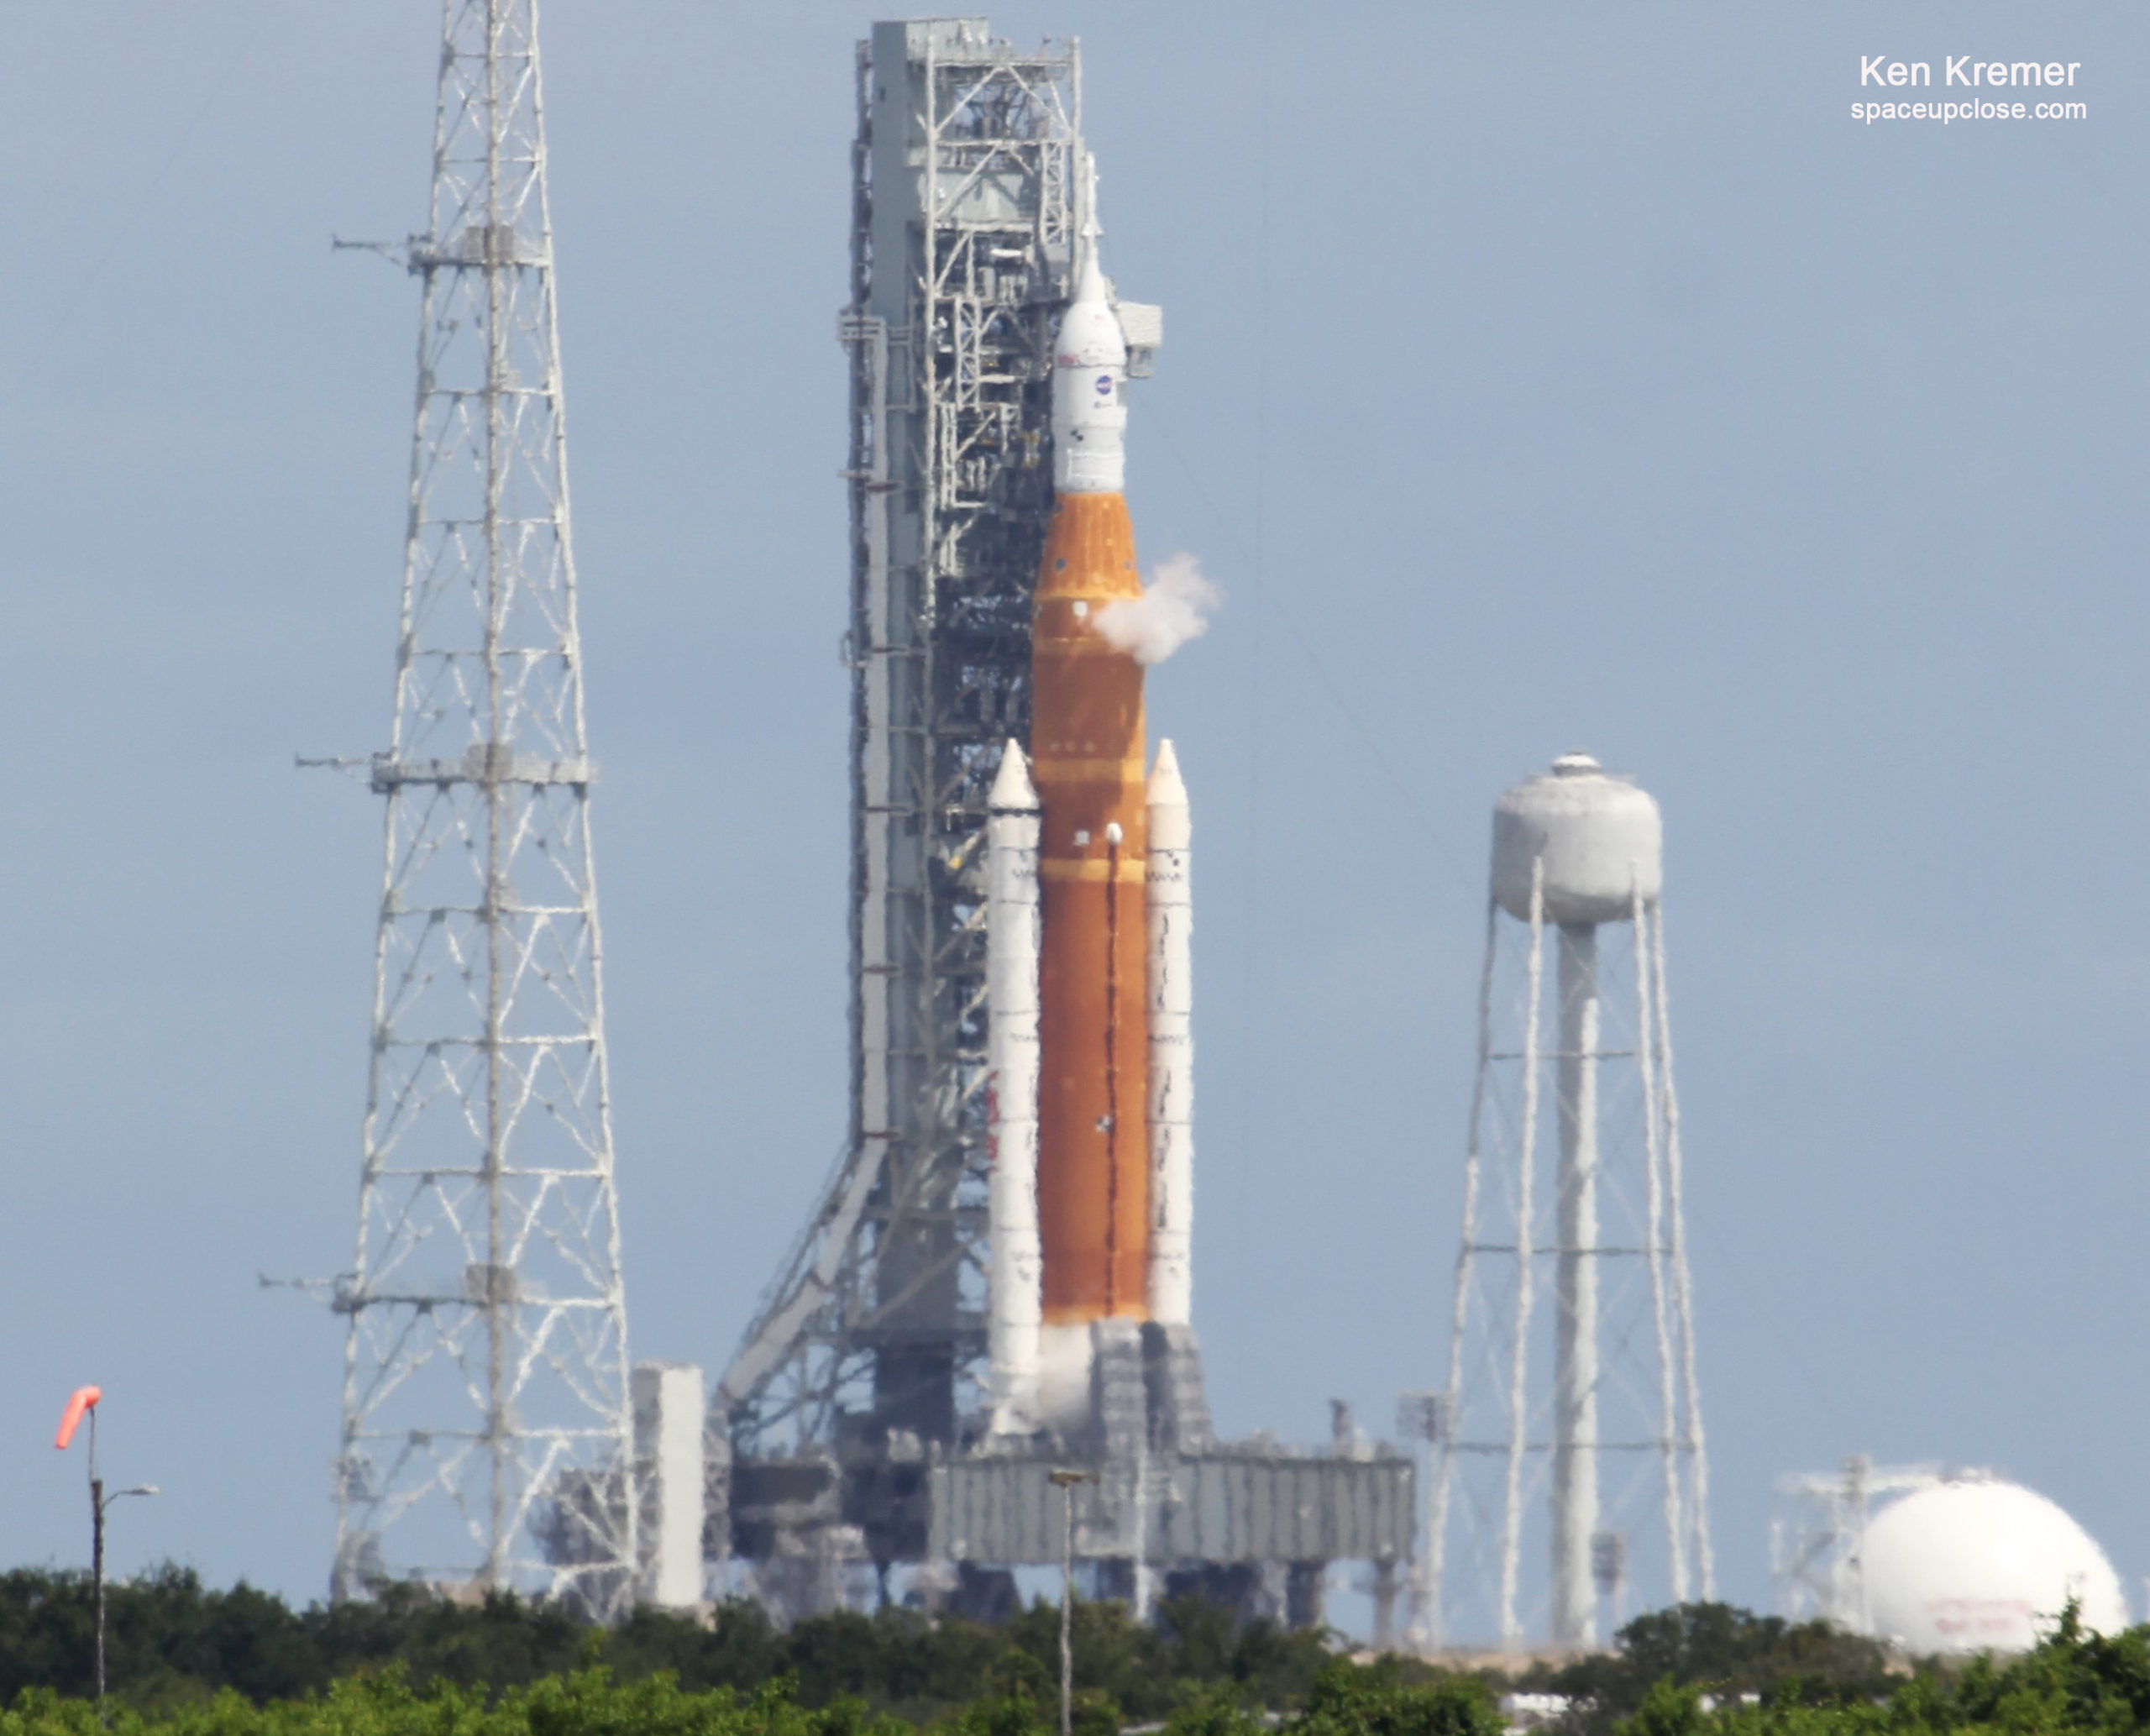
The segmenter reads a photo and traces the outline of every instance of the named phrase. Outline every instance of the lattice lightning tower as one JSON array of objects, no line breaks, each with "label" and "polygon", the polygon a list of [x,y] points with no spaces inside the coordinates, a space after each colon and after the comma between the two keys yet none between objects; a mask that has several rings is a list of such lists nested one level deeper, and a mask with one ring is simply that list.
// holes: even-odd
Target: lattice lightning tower
[{"label": "lattice lightning tower", "polygon": [[371,761],[371,786],[386,798],[385,858],[355,1267],[335,1297],[349,1321],[333,1590],[347,1597],[385,1576],[566,1593],[602,1612],[628,1593],[637,1515],[619,1487],[633,1441],[587,802],[590,795],[551,260],[535,0],[446,0],[429,228],[400,251],[423,291],[408,532],[391,746]]}]

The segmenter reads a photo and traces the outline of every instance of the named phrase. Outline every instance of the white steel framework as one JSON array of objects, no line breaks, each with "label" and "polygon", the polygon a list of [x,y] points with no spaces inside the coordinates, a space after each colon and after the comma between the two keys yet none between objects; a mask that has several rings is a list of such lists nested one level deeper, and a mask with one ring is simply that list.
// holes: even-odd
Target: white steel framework
[{"label": "white steel framework", "polygon": [[385,1577],[569,1595],[602,1613],[631,1592],[637,1508],[620,1484],[632,1461],[632,1414],[608,1103],[598,919],[589,827],[590,786],[553,281],[535,0],[446,0],[429,228],[399,252],[423,286],[408,530],[391,747],[371,761],[372,787],[386,799],[385,851],[355,1266],[335,1290],[348,1329],[333,1592],[354,1596]]},{"label": "white steel framework", "polygon": [[1770,1524],[1770,1568],[1779,1613],[1793,1621],[1826,1619],[1852,1633],[1871,1634],[1874,1627],[1866,1593],[1864,1557],[1866,1531],[1875,1498],[1934,1487],[1954,1477],[1986,1477],[1991,1472],[1955,1471],[1935,1463],[1877,1467],[1865,1455],[1852,1455],[1832,1474],[1790,1474],[1777,1479],[1778,1511]]},{"label": "white steel framework", "polygon": [[[852,674],[852,1130],[815,1211],[765,1296],[715,1401],[741,1465],[734,1503],[750,1503],[747,1461],[794,1454],[863,1466],[891,1440],[951,1444],[986,1424],[987,1121],[986,819],[1004,742],[1029,737],[1031,593],[1051,504],[1048,359],[1072,265],[1080,116],[1078,57],[1072,42],[1020,52],[971,19],[879,23],[859,48],[852,299],[838,325],[852,359],[850,487],[852,580],[847,656]],[[865,1522],[864,1547],[878,1563],[915,1559],[925,1544],[924,1518],[884,1507]]]},{"label": "white steel framework", "polygon": [[[1662,1602],[1716,1595],[1682,1198],[1682,1154],[1668,1019],[1662,915],[1656,898],[1635,895],[1624,920],[1598,925],[1547,920],[1543,860],[1534,868],[1527,920],[1513,920],[1491,900],[1481,990],[1477,1073],[1471,1119],[1445,1390],[1424,1396],[1419,1431],[1432,1440],[1432,1477],[1414,1639],[1423,1646],[1490,1639],[1514,1652],[1534,1634],[1560,1649],[1594,1645],[1623,1616],[1631,1584]],[[1523,1565],[1541,1547],[1549,1568],[1542,1579]]]}]

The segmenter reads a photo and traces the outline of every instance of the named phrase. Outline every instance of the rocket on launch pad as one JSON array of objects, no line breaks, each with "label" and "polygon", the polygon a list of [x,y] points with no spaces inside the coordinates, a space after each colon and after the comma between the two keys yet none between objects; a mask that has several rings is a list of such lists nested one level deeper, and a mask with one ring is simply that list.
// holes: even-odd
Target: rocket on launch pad
[{"label": "rocket on launch pad", "polygon": [[1099,629],[1106,611],[1142,597],[1124,485],[1127,346],[1100,268],[1093,194],[1079,249],[1073,295],[1055,340],[1051,388],[1056,499],[1035,592],[1031,756],[1010,741],[990,801],[988,933],[994,1173],[988,1207],[994,1251],[989,1340],[995,1434],[1082,1436],[1096,1423],[1093,1377],[1099,1345],[1151,1322],[1183,1327],[1188,1320],[1192,1187],[1188,805],[1170,742],[1147,776],[1143,663]]},{"label": "rocket on launch pad", "polygon": [[[1192,1164],[1188,797],[1169,742],[1145,749],[1144,669],[1199,628],[1200,581],[1168,564],[1144,587],[1124,490],[1127,384],[1162,342],[1162,310],[1115,300],[1099,257],[1074,43],[1020,52],[973,18],[877,22],[860,55],[850,302],[838,328],[852,354],[852,1088],[847,1149],[725,1378],[714,1410],[734,1451],[714,1537],[748,1563],[772,1606],[800,1615],[842,1601],[855,1564],[918,1566],[920,1598],[988,1618],[1015,1607],[1019,1570],[1078,1559],[1102,1597],[1198,1592],[1236,1610],[1318,1628],[1329,1563],[1368,1562],[1384,1611],[1414,1546],[1413,1462],[1339,1427],[1320,1450],[1217,1436],[1190,1316]],[[986,1368],[977,1367],[975,1272],[983,1267]],[[1049,434],[1051,469],[1030,462]]]}]

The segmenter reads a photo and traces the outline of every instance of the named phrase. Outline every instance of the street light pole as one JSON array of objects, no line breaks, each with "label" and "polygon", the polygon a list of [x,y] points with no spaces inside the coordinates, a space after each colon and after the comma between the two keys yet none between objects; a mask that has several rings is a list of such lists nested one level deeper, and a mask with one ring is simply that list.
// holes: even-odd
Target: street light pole
[{"label": "street light pole", "polygon": [[1072,1573],[1073,1556],[1073,1491],[1075,1485],[1094,1481],[1094,1473],[1062,1467],[1049,1473],[1051,1482],[1062,1490],[1063,1499],[1063,1540],[1060,1636],[1060,1680],[1059,1736],[1072,1736]]},{"label": "street light pole", "polygon": [[[123,1497],[155,1496],[160,1492],[155,1485],[135,1486],[104,1495],[102,1481],[93,1475],[91,1482],[93,1509],[92,1566],[96,1628],[95,1647],[96,1689],[100,1722],[109,1722],[105,1709],[107,1681],[106,1661],[106,1603],[103,1566],[105,1517],[111,1505]],[[94,1454],[95,1424],[92,1413],[92,1437]]]}]

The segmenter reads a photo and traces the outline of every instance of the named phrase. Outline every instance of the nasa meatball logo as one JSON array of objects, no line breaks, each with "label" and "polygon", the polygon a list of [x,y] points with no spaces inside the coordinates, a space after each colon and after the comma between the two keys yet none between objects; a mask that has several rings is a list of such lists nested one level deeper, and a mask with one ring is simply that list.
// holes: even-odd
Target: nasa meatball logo
[{"label": "nasa meatball logo", "polygon": [[1114,390],[1114,381],[1110,374],[1100,374],[1095,383],[1095,391],[1101,396],[1109,396]]}]

